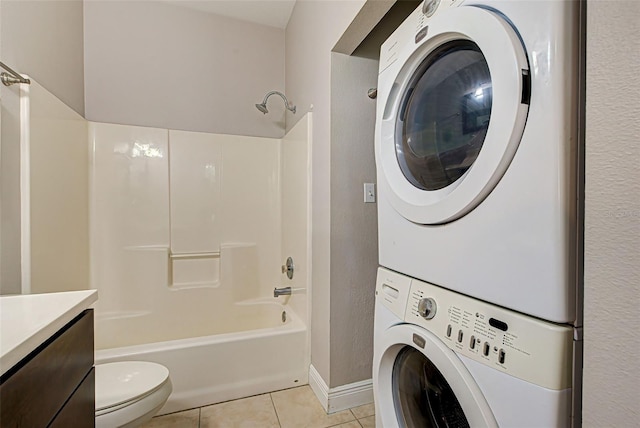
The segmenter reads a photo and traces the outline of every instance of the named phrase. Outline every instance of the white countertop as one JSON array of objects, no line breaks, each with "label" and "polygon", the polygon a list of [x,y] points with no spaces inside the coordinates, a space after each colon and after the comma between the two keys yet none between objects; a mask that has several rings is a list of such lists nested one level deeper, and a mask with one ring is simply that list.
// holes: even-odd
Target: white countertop
[{"label": "white countertop", "polygon": [[81,313],[97,300],[97,290],[92,290],[41,294],[6,296],[0,296],[0,375],[4,374],[23,358]]}]

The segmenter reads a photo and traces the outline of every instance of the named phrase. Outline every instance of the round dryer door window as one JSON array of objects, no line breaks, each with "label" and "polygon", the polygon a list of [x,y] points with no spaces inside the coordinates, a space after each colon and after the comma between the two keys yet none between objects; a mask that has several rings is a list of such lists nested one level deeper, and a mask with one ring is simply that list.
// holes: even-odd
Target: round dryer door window
[{"label": "round dryer door window", "polygon": [[396,155],[403,174],[413,185],[422,190],[432,191],[445,188],[460,179],[477,159],[488,131],[492,102],[492,87],[490,71],[484,55],[475,43],[467,40],[457,40],[442,45],[427,56],[414,75],[406,90],[396,124]]},{"label": "round dryer door window", "polygon": [[421,224],[442,224],[459,219],[478,206],[490,193],[504,175],[516,152],[525,127],[530,93],[528,60],[517,33],[504,18],[494,12],[474,6],[461,6],[448,9],[428,20],[420,31],[427,34],[421,41],[402,50],[388,73],[396,73],[391,86],[382,88],[381,97],[387,95],[376,141],[376,156],[384,176],[380,183],[388,200],[398,212],[410,221]]}]

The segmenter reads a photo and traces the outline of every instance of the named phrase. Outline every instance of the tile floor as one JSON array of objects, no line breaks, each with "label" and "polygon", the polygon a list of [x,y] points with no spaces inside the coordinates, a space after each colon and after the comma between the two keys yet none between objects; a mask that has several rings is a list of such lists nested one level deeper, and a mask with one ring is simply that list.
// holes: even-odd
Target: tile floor
[{"label": "tile floor", "polygon": [[143,426],[143,428],[276,428],[375,428],[374,404],[370,404],[327,415],[309,385],[260,395],[156,417]]}]

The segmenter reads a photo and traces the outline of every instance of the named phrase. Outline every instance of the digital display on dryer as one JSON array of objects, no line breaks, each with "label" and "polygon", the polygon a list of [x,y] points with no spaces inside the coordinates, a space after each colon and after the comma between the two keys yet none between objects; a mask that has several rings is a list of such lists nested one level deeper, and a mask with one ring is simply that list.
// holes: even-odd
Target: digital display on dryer
[{"label": "digital display on dryer", "polygon": [[494,318],[490,318],[489,321],[490,326],[506,332],[508,330],[508,326],[505,322],[498,320]]}]

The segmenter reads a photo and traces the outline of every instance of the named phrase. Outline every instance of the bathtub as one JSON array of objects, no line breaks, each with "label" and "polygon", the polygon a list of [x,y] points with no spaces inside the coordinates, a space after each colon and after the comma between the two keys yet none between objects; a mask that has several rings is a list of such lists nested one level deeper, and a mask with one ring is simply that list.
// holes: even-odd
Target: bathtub
[{"label": "bathtub", "polygon": [[[309,352],[307,329],[304,323],[288,305],[284,305],[272,300],[235,303],[232,311],[225,311],[225,322],[215,322],[215,315],[194,330],[175,328],[167,332],[172,339],[147,344],[112,347],[96,350],[96,364],[118,361],[139,360],[160,363],[169,369],[174,390],[159,415],[296,386],[308,384]],[[132,337],[146,329],[161,330],[169,324],[182,324],[154,318],[154,314],[142,312],[96,314],[96,343],[98,348],[106,343],[114,345],[113,336],[125,338],[119,342],[125,343]],[[220,325],[226,325],[227,332],[221,331]],[[198,337],[179,337],[196,333]],[[153,329],[153,322],[158,323],[157,328]],[[208,329],[210,334],[202,334]]]}]

